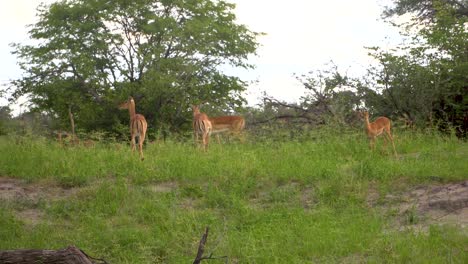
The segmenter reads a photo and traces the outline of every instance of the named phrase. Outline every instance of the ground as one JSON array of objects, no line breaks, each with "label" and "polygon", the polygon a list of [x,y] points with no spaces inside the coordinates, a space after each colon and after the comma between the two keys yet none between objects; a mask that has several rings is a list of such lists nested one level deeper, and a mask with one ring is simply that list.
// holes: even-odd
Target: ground
[{"label": "ground", "polygon": [[370,206],[379,208],[389,214],[397,215],[397,221],[396,226],[400,229],[411,228],[419,231],[426,232],[429,226],[435,224],[449,224],[458,226],[465,230],[468,225],[468,179],[460,182],[442,184],[420,185],[403,192],[387,194],[381,197],[378,192],[374,190],[369,193],[368,202]]},{"label": "ground", "polygon": [[[449,224],[458,226],[465,230],[468,225],[468,180],[445,184],[420,185],[404,192],[381,195],[377,190],[370,188],[367,202],[370,207],[379,209],[388,214],[396,216],[397,222],[394,226],[399,229],[412,228],[420,231],[425,232],[430,225],[439,224]],[[45,182],[37,183],[30,183],[17,179],[5,177],[0,177],[0,201],[16,204],[15,208],[18,218],[26,223],[34,225],[40,222],[44,214],[36,205],[42,202],[51,201],[61,199],[66,199],[78,192],[81,188],[75,188],[67,189],[55,184]],[[156,192],[169,192],[179,188],[176,182],[167,182],[150,186],[150,189]],[[305,208],[307,208],[308,200],[304,198],[303,200]],[[308,189],[304,189],[303,197],[307,197]]]}]

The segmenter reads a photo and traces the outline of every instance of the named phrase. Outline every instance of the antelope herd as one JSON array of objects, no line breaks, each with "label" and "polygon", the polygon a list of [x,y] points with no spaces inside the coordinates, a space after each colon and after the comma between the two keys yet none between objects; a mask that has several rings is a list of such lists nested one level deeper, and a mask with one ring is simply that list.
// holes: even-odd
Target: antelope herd
[{"label": "antelope herd", "polygon": [[[195,143],[197,145],[200,136],[202,140],[202,146],[204,151],[208,150],[210,135],[228,132],[237,136],[242,142],[241,134],[245,127],[245,119],[241,116],[226,116],[210,117],[206,114],[201,112],[199,105],[192,105],[193,117],[192,125]],[[130,118],[131,149],[135,152],[135,145],[138,144],[139,153],[141,160],[144,160],[143,150],[142,150],[147,128],[147,123],[144,116],[140,114],[136,114],[135,106],[135,102],[133,98],[129,96],[128,100],[119,105],[119,109],[128,109]],[[372,151],[375,149],[375,142],[377,137],[382,134],[384,135],[384,145],[387,146],[387,140],[391,141],[394,155],[397,156],[393,138],[391,131],[391,122],[389,118],[385,117],[379,117],[373,122],[369,122],[369,114],[366,110],[358,113],[364,121],[366,133],[370,143],[370,147]],[[218,141],[219,144],[219,136]]]}]

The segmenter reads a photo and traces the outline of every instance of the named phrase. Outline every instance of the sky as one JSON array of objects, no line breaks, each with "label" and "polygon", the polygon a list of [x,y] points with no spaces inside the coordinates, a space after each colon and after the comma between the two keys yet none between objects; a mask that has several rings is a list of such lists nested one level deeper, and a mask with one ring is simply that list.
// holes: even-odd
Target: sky
[{"label": "sky", "polygon": [[[363,75],[367,66],[374,61],[368,56],[365,47],[376,46],[390,48],[398,44],[401,40],[398,29],[385,22],[381,17],[384,7],[390,4],[391,0],[290,0],[286,1],[272,0],[226,0],[236,4],[235,12],[238,23],[245,24],[251,31],[267,33],[258,39],[260,45],[256,56],[249,56],[249,62],[257,67],[249,70],[231,69],[227,72],[247,81],[253,81],[245,94],[250,106],[259,102],[258,98],[265,92],[275,98],[289,102],[295,102],[306,92],[293,74],[303,74],[322,68],[331,61],[341,70],[351,75]],[[50,3],[55,0],[0,0],[0,81],[1,86],[11,80],[22,76],[15,56],[11,54],[10,43],[28,41],[26,26],[36,22],[36,8],[41,2]],[[6,100],[1,98],[0,105],[6,105]],[[18,106],[14,106],[15,112],[19,111]]]}]

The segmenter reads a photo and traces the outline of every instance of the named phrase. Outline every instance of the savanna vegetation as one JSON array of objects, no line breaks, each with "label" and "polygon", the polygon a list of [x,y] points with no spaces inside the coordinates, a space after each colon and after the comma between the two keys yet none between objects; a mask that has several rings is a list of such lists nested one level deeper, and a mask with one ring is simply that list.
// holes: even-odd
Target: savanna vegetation
[{"label": "savanna vegetation", "polygon": [[[32,42],[13,45],[24,73],[22,78],[10,83],[11,101],[23,96],[29,97],[30,111],[13,118],[9,107],[0,107],[0,249],[37,248],[59,249],[74,244],[92,256],[102,258],[112,263],[186,263],[194,260],[200,237],[207,225],[211,229],[205,253],[221,258],[208,261],[238,263],[466,263],[468,238],[463,216],[454,222],[444,220],[446,215],[432,216],[408,195],[413,189],[455,183],[465,186],[468,179],[468,146],[466,139],[468,128],[468,58],[467,7],[465,1],[425,0],[397,0],[382,13],[392,24],[398,16],[411,13],[414,18],[409,24],[397,24],[410,40],[392,52],[371,46],[369,52],[376,62],[364,76],[348,76],[332,65],[303,74],[297,72],[297,79],[309,91],[298,103],[288,103],[266,95],[261,106],[245,107],[242,94],[248,83],[222,71],[221,66],[250,68],[247,57],[254,54],[258,46],[257,37],[263,34],[236,23],[232,4],[222,1],[200,0],[161,1],[157,0],[116,1],[92,0],[63,0],[38,9],[39,21],[29,29]],[[206,153],[193,144],[190,105],[206,102],[201,109],[210,116],[238,113],[246,118],[245,138],[224,137],[221,144],[211,143]],[[135,98],[138,112],[146,117],[148,127],[144,162],[129,150],[129,113],[116,108],[130,96]],[[378,115],[391,118],[397,156],[378,137],[376,149],[371,152],[358,111],[364,108],[370,112],[372,122]],[[56,142],[57,131],[71,131],[73,125],[81,142]],[[466,211],[466,199],[440,208],[452,216]]]},{"label": "savanna vegetation", "polygon": [[[462,181],[467,179],[468,163],[468,144],[462,143],[455,137],[445,137],[435,134],[398,133],[396,140],[400,158],[396,159],[379,147],[377,152],[371,152],[362,133],[327,131],[311,133],[312,138],[302,141],[278,141],[266,140],[246,143],[212,144],[208,152],[195,150],[191,142],[170,141],[145,146],[145,162],[130,153],[126,144],[99,144],[91,148],[82,147],[64,148],[57,143],[46,140],[2,137],[0,147],[0,170],[3,176],[28,181],[17,185],[44,192],[20,195],[15,199],[4,199],[0,207],[0,248],[63,248],[70,244],[76,245],[92,256],[106,259],[112,263],[185,263],[193,261],[201,234],[206,226],[211,227],[205,254],[213,253],[215,257],[226,256],[230,263],[363,263],[464,263],[468,257],[466,247],[468,240],[465,229],[458,225],[437,223],[429,225],[427,217],[416,209],[402,212],[398,209],[400,201],[387,200],[388,195],[402,193],[416,186]],[[221,259],[213,263],[222,263],[226,259]],[[35,213],[25,216],[20,212]]]}]

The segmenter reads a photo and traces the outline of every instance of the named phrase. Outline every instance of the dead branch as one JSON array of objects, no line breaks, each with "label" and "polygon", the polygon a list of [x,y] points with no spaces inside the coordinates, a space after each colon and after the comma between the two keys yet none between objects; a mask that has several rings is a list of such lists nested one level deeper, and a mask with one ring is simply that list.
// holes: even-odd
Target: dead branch
[{"label": "dead branch", "polygon": [[95,259],[89,256],[77,247],[73,246],[70,246],[65,249],[57,250],[26,249],[20,250],[8,250],[0,251],[0,263],[11,264],[27,264],[31,263],[58,264],[84,264],[107,263],[105,260],[99,259]]},{"label": "dead branch", "polygon": [[307,121],[303,122],[309,124],[313,123],[314,119],[306,115],[279,115],[267,119],[249,123],[251,126],[267,123],[270,123],[268,122],[284,119],[306,119]]},{"label": "dead branch", "polygon": [[295,105],[289,104],[284,103],[274,98],[268,97],[264,97],[263,99],[268,101],[274,105],[277,105],[285,107],[290,108],[301,111],[302,112],[309,112],[309,109],[305,109],[301,107]]},{"label": "dead branch", "polygon": [[208,256],[203,257],[204,249],[205,245],[207,241],[209,228],[207,227],[206,226],[205,232],[202,237],[199,243],[198,252],[197,250],[197,255],[193,263],[194,264],[200,264],[202,260],[224,259],[228,260],[227,259],[227,256],[215,257],[211,256],[213,255],[212,253]]},{"label": "dead branch", "polygon": [[[320,124],[324,122],[323,119],[324,114],[328,114],[332,113],[324,97],[321,99],[311,104],[307,107],[302,107],[298,105],[294,104],[289,104],[278,100],[274,98],[265,96],[262,100],[267,101],[272,105],[281,107],[288,108],[294,111],[296,113],[286,114],[281,114],[262,120],[249,123],[249,125],[255,125],[267,123],[278,120],[301,120],[293,123],[314,124]],[[319,96],[316,97],[319,98]]]}]

